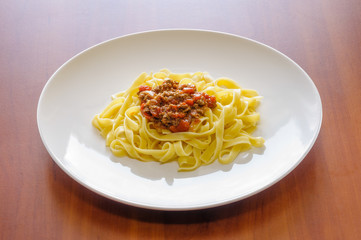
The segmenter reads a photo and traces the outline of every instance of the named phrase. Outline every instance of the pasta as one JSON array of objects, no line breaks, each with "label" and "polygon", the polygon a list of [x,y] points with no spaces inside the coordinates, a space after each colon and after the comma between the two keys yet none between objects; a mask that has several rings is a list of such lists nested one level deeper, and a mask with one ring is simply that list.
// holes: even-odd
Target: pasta
[{"label": "pasta", "polygon": [[[142,73],[126,91],[120,92],[112,96],[112,102],[99,114],[93,118],[92,123],[100,132],[105,139],[106,144],[114,155],[120,157],[126,156],[143,161],[157,161],[163,163],[177,160],[179,167],[179,171],[189,171],[197,169],[200,165],[207,165],[217,160],[223,164],[229,164],[236,158],[239,153],[254,147],[262,147],[264,143],[263,137],[253,137],[252,134],[261,116],[256,110],[261,98],[255,90],[241,88],[238,83],[231,79],[223,77],[213,80],[208,73],[202,72],[178,74],[164,69],[154,73]],[[204,106],[204,110],[198,119],[191,121],[189,130],[174,131],[166,128],[163,123],[159,123],[160,127],[144,113],[142,102],[139,96],[140,90],[159,89],[166,79],[171,79],[187,90],[187,86],[195,86],[196,90],[206,96],[211,96],[206,99],[215,98],[216,102],[211,108]],[[189,96],[196,96],[196,92]]]}]

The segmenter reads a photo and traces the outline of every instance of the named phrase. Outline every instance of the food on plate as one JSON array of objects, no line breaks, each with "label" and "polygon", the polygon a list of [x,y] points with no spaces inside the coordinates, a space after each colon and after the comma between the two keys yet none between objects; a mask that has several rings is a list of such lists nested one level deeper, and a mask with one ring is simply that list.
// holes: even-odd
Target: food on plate
[{"label": "food on plate", "polygon": [[209,108],[216,108],[216,100],[215,96],[211,96],[203,92],[198,92],[194,84],[182,84],[169,78],[166,78],[161,85],[155,87],[154,89],[146,85],[140,85],[138,94],[141,104],[140,109],[143,116],[149,121],[154,122],[153,126],[157,129],[167,129],[173,132],[184,132],[190,130],[190,125],[194,122],[199,122],[199,118],[204,115],[205,111]]},{"label": "food on plate", "polygon": [[92,123],[106,140],[106,146],[109,146],[113,154],[120,157],[126,156],[143,161],[157,161],[163,163],[177,160],[180,171],[196,170],[199,166],[209,164],[217,160],[223,164],[232,163],[239,153],[254,147],[262,147],[264,143],[263,137],[255,137],[251,135],[260,119],[260,115],[256,110],[261,98],[255,90],[241,88],[237,82],[231,79],[223,77],[213,80],[207,72],[185,73],[173,73],[166,69],[153,73],[142,73],[127,90],[114,95],[111,103],[99,114],[94,117]]}]

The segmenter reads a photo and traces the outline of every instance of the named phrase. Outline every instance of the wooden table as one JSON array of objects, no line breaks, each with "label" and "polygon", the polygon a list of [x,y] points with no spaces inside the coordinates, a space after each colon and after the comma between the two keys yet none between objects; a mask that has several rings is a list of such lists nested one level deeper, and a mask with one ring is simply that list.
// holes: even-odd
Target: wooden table
[{"label": "wooden table", "polygon": [[[0,101],[1,105],[0,128],[0,239],[234,239],[361,239],[361,24],[361,4],[360,0],[251,1],[215,1],[166,0],[148,1],[117,1],[113,0],[97,1],[2,0],[0,4]],[[268,189],[247,199],[228,205],[211,209],[186,212],[171,212],[140,209],[111,201],[88,190],[70,178],[53,162],[40,139],[36,121],[37,102],[43,86],[58,67],[75,54],[99,42],[134,32],[165,28],[187,28],[206,29],[226,32],[251,38],[276,48],[290,57],[306,70],[318,88],[323,102],[323,124],[319,137],[311,151],[299,166],[282,180]]]}]

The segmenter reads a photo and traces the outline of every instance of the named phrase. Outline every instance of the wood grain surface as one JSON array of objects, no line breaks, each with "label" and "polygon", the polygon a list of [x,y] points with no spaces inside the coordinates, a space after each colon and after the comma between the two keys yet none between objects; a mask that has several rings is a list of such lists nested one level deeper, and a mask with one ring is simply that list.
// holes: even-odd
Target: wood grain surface
[{"label": "wood grain surface", "polygon": [[[0,239],[221,239],[361,239],[361,26],[361,2],[357,0],[310,0],[240,1],[192,0],[117,1],[113,0],[95,1],[66,0],[50,1],[0,0],[0,187]],[[36,120],[37,103],[42,89],[49,78],[66,60],[88,47],[108,39],[140,31],[166,28],[186,28],[216,30],[255,39],[279,50],[297,62],[312,78],[320,93],[323,105],[323,124],[319,137],[311,151],[299,166],[282,180],[268,189],[247,199],[228,205],[211,209],[186,212],[169,212],[140,209],[111,201],[88,190],[70,178],[52,161],[39,136]]]}]

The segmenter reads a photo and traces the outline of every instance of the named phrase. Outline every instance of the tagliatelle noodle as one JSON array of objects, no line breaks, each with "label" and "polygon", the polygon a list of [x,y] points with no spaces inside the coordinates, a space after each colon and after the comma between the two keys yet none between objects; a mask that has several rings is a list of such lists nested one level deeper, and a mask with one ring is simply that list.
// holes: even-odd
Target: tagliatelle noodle
[{"label": "tagliatelle noodle", "polygon": [[[106,140],[106,144],[115,156],[133,158],[143,161],[157,161],[163,163],[177,160],[180,171],[196,170],[199,166],[209,164],[217,160],[223,164],[229,164],[237,157],[239,153],[248,150],[253,147],[262,147],[264,143],[263,137],[255,137],[251,135],[260,119],[260,115],[256,110],[261,98],[255,90],[241,88],[237,82],[228,78],[218,78],[214,82],[208,73],[202,72],[179,74],[163,69],[156,73],[142,73],[126,91],[120,92],[112,96],[112,102],[99,114],[93,118],[92,123]],[[185,132],[172,132],[166,129],[158,130],[152,127],[153,123],[147,120],[140,111],[140,101],[137,94],[141,85],[146,85],[153,88],[161,85],[166,77],[183,84],[194,84],[198,92],[203,92],[216,97],[217,105],[214,109],[208,108],[205,113],[197,122],[193,122],[189,131]]]}]

